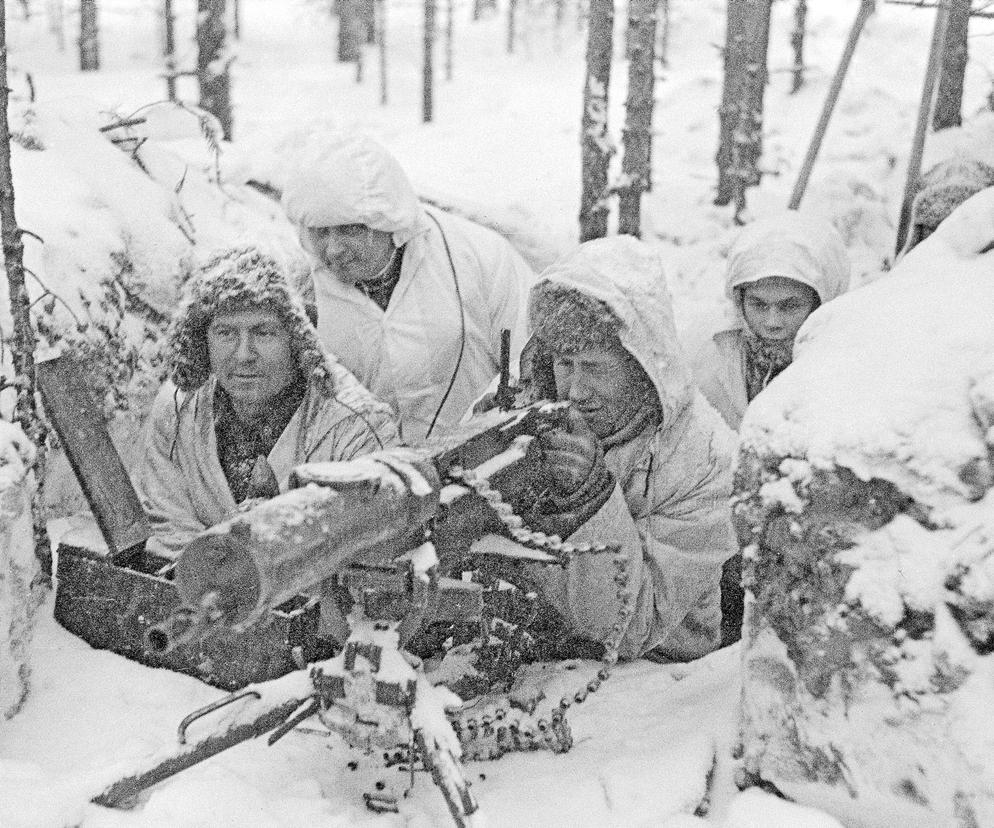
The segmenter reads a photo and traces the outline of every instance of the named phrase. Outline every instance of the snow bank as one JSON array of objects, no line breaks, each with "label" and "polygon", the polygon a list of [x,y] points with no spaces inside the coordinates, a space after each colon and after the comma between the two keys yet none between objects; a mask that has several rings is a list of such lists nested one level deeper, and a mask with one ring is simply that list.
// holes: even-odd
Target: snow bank
[{"label": "snow bank", "polygon": [[744,419],[734,509],[740,540],[748,548],[743,575],[747,591],[742,721],[745,781],[770,783],[795,800],[827,810],[848,825],[881,827],[899,824],[941,826],[987,825],[994,822],[994,730],[983,691],[994,679],[994,246],[994,192],[992,188],[969,199],[884,279],[841,298],[814,314],[801,332],[794,363],[757,398]]}]

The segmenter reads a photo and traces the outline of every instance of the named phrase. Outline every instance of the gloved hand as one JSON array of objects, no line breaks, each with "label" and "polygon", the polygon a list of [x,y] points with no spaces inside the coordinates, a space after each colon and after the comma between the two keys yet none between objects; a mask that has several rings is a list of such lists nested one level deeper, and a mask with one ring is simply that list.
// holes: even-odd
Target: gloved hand
[{"label": "gloved hand", "polygon": [[613,478],[605,463],[603,450],[598,439],[577,411],[570,408],[565,428],[548,431],[536,437],[529,446],[528,453],[541,467],[548,503],[543,506],[543,512],[571,512],[592,504],[594,512],[607,499],[613,486]]}]

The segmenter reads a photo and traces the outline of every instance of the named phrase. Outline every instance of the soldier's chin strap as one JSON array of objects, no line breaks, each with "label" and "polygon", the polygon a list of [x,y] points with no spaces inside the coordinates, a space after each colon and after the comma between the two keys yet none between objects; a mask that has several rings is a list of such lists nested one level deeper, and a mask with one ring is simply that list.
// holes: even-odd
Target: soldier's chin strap
[{"label": "soldier's chin strap", "polygon": [[466,336],[465,310],[462,295],[452,255],[447,239],[440,223],[435,216],[429,212],[425,211],[437,227],[441,236],[450,267],[455,287],[456,294],[459,305],[460,319],[460,344],[459,351],[454,369],[446,390],[426,432],[425,440],[430,436],[453,388],[462,360],[465,346]]}]

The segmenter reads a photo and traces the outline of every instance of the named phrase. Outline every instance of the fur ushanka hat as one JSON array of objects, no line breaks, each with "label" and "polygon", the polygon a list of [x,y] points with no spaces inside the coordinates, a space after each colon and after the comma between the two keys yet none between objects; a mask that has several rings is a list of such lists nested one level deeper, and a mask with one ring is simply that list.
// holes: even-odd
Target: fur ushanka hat
[{"label": "fur ushanka hat", "polygon": [[184,288],[181,304],[168,330],[167,339],[171,379],[180,390],[189,392],[197,389],[207,381],[210,371],[206,332],[215,314],[250,309],[264,309],[276,312],[290,330],[294,357],[301,372],[308,380],[322,382],[333,393],[331,374],[324,354],[301,300],[290,287],[285,269],[277,261],[250,245],[216,252],[190,279]]},{"label": "fur ushanka hat", "polygon": [[564,353],[575,353],[582,350],[605,347],[614,342],[620,343],[619,333],[623,324],[607,304],[572,287],[552,282],[539,284],[533,299],[532,318],[535,338],[548,348]]}]

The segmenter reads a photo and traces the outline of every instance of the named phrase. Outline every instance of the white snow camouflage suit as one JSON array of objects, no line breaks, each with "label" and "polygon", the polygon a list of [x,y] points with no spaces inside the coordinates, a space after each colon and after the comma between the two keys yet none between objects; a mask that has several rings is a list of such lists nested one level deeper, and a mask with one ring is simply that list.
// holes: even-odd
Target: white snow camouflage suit
[{"label": "white snow camouflage suit", "polygon": [[[378,398],[393,406],[400,416],[403,439],[408,442],[422,441],[438,411],[435,435],[456,424],[498,372],[501,328],[511,329],[512,365],[525,342],[527,293],[535,275],[508,242],[495,232],[455,216],[421,205],[400,166],[382,147],[365,137],[343,136],[325,140],[319,148],[305,149],[283,191],[283,203],[289,219],[302,228],[360,224],[392,234],[394,246],[404,248],[400,277],[385,311],[354,286],[343,284],[319,264],[313,274],[319,334],[322,343]],[[450,380],[452,388],[442,405]]]},{"label": "white snow camouflage suit", "polygon": [[[635,609],[620,647],[620,658],[633,659],[649,651],[672,660],[691,660],[718,647],[721,616],[719,583],[723,562],[737,551],[728,501],[732,490],[731,465],[736,438],[694,386],[676,335],[670,299],[660,259],[647,245],[625,236],[587,242],[545,270],[531,293],[530,315],[533,325],[536,300],[545,284],[565,285],[606,303],[623,324],[619,339],[651,378],[663,411],[660,425],[650,425],[628,441],[606,450],[606,463],[616,479],[615,488],[607,502],[570,537],[571,542],[620,543],[630,558],[630,587],[635,595]],[[618,619],[619,602],[610,555],[578,555],[566,572],[550,569],[536,573],[544,594],[576,633],[603,642]]]}]

